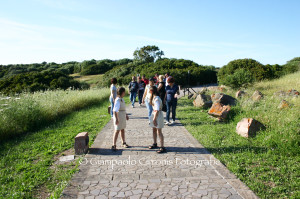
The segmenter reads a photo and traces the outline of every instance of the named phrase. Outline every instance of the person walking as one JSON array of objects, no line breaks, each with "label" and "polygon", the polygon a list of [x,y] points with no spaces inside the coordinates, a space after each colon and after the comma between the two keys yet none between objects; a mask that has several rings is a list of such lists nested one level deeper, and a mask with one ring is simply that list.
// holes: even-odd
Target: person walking
[{"label": "person walking", "polygon": [[[175,81],[173,77],[170,77],[168,80],[168,86],[166,86],[166,91],[165,100],[167,109],[166,116],[166,123],[167,125],[175,123],[176,114],[177,100],[178,95],[180,95],[179,87],[175,84]],[[172,108],[172,121],[170,124],[170,111]]]},{"label": "person walking", "polygon": [[139,106],[141,106],[142,102],[145,89],[146,84],[144,83],[146,82],[142,81],[140,77],[137,78],[138,86],[138,94]]},{"label": "person walking", "polygon": [[153,144],[149,146],[149,149],[154,149],[158,147],[157,144],[157,136],[159,136],[160,140],[160,146],[159,150],[155,151],[158,153],[164,153],[166,152],[166,148],[164,146],[164,137],[162,133],[162,129],[164,126],[164,118],[162,110],[162,101],[157,90],[157,87],[153,86],[151,86],[150,91],[151,94],[150,101],[151,106],[152,104],[153,110],[150,121],[150,126],[152,127],[153,133]]},{"label": "person walking", "polygon": [[149,83],[150,84],[146,85],[145,91],[143,97],[142,103],[145,104],[146,104],[147,109],[148,111],[148,115],[149,123],[150,125],[150,120],[153,109],[151,104],[150,103],[150,99],[151,95],[150,90],[151,86],[154,86],[154,79],[152,78],[149,79]]},{"label": "person walking", "polygon": [[132,80],[129,85],[129,89],[128,93],[130,94],[130,100],[132,104],[132,108],[134,108],[134,106],[135,102],[138,89],[138,83],[136,81],[136,77],[134,76],[132,76]]},{"label": "person walking", "polygon": [[123,98],[125,95],[125,89],[124,87],[120,87],[117,91],[117,97],[116,97],[114,106],[113,111],[113,118],[114,130],[113,141],[112,150],[115,151],[117,150],[116,145],[119,133],[121,132],[121,136],[122,146],[125,148],[130,147],[126,144],[125,137],[125,132],[126,124],[126,120],[129,120],[129,118],[126,112],[126,106],[125,101]]},{"label": "person walking", "polygon": [[112,78],[111,81],[110,91],[110,95],[109,99],[111,104],[110,115],[111,113],[111,118],[113,118],[113,113],[114,103],[117,96],[117,87],[116,89],[117,80],[116,78]]}]

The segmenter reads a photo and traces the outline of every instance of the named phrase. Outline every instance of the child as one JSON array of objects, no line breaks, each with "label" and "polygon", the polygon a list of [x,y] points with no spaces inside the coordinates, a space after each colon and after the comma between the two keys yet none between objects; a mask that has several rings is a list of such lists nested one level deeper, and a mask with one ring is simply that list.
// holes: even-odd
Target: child
[{"label": "child", "polygon": [[152,149],[157,148],[157,134],[160,138],[161,145],[157,153],[162,153],[166,152],[166,148],[164,146],[164,137],[162,133],[162,129],[164,126],[164,118],[163,114],[162,109],[163,104],[161,98],[160,100],[159,94],[157,90],[157,87],[153,86],[150,89],[151,96],[150,101],[151,106],[152,104],[153,109],[153,113],[151,117],[150,124],[150,125],[153,129],[153,138],[154,142],[150,147],[149,145],[149,149]]},{"label": "child", "polygon": [[123,98],[125,95],[125,89],[124,87],[120,87],[117,91],[117,97],[115,100],[115,102],[113,110],[113,119],[114,127],[115,131],[113,137],[113,143],[112,150],[115,151],[116,151],[116,142],[120,131],[121,131],[121,135],[122,145],[124,148],[130,147],[126,144],[125,140],[125,136],[126,120],[129,120],[129,118],[127,114],[126,113],[126,106],[125,102]]}]

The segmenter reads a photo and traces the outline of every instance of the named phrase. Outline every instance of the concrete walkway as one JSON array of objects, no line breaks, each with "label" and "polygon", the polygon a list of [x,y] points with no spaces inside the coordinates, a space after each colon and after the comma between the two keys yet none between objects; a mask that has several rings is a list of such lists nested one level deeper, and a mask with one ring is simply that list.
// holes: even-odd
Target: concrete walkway
[{"label": "concrete walkway", "polygon": [[163,132],[165,139],[165,145],[168,152],[164,154],[158,154],[153,150],[148,149],[148,146],[153,143],[152,134],[152,129],[148,126],[147,111],[145,106],[133,108],[127,106],[127,111],[130,115],[130,119],[127,123],[126,134],[126,142],[132,147],[125,149],[120,148],[121,142],[118,138],[117,152],[112,152],[110,148],[112,144],[113,125],[111,120],[98,135],[95,141],[79,167],[80,171],[74,175],[70,182],[68,187],[63,191],[62,198],[215,198],[259,198],[211,154],[194,138],[190,134],[178,120],[175,125],[163,127]]}]

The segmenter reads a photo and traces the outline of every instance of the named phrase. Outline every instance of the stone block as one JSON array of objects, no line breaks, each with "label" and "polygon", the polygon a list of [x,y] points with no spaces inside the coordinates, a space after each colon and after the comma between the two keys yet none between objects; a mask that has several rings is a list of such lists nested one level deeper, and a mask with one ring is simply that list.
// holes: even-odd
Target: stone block
[{"label": "stone block", "polygon": [[237,124],[236,128],[236,132],[243,137],[247,137],[246,138],[250,137],[254,137],[256,134],[256,132],[263,128],[265,126],[258,121],[252,118],[244,118]]},{"label": "stone block", "polygon": [[75,143],[74,147],[75,149],[75,153],[76,155],[80,155],[86,153],[89,147],[89,139],[88,132],[82,132],[78,134],[77,135],[75,138]]}]

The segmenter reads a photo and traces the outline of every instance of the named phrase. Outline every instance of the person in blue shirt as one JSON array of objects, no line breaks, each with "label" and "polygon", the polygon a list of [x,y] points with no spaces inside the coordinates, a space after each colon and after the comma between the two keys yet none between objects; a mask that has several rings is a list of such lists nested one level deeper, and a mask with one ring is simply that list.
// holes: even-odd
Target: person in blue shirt
[{"label": "person in blue shirt", "polygon": [[139,86],[136,80],[136,77],[134,76],[132,76],[132,80],[129,85],[128,87],[129,89],[128,93],[130,94],[130,100],[132,104],[133,109],[134,108],[134,104],[135,104],[136,97],[138,90]]},{"label": "person in blue shirt", "polygon": [[[166,123],[167,125],[175,123],[176,114],[177,100],[178,95],[180,95],[179,87],[175,84],[175,81],[173,77],[169,77],[167,81],[168,81],[168,85],[166,87],[166,91],[165,100],[167,109],[166,116]],[[172,108],[172,120],[170,124],[170,111]]]}]

